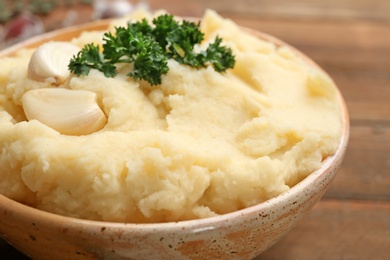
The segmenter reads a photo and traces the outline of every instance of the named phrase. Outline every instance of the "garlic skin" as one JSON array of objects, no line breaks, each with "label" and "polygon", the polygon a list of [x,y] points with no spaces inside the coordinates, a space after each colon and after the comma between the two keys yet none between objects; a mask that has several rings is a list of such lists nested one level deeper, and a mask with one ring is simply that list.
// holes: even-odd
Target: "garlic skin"
[{"label": "garlic skin", "polygon": [[22,105],[26,116],[29,121],[35,119],[55,130],[63,134],[70,135],[86,135],[100,130],[107,124],[107,119],[104,113],[99,106],[97,102],[97,97],[96,93],[84,90],[73,90],[61,88],[43,88],[27,91],[22,98]]},{"label": "garlic skin", "polygon": [[36,49],[31,58],[28,67],[28,77],[34,80],[39,81],[45,81],[49,82],[53,85],[60,85],[69,77],[70,73],[68,69],[68,65],[72,57],[77,54],[81,50],[77,46],[67,42],[56,42],[52,41],[43,44]]}]

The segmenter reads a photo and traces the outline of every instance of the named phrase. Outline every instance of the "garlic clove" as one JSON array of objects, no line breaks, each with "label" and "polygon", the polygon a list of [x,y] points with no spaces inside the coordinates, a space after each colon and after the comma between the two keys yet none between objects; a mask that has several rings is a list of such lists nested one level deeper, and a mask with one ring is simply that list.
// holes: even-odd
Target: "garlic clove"
[{"label": "garlic clove", "polygon": [[29,78],[39,81],[45,81],[49,82],[54,85],[60,85],[69,77],[70,73],[68,69],[68,65],[72,57],[77,54],[80,50],[80,48],[70,43],[66,42],[47,42],[38,47],[34,52],[30,60],[28,67],[28,74]]},{"label": "garlic clove", "polygon": [[97,95],[92,92],[84,90],[72,90],[61,88],[43,88],[27,91],[22,98],[22,105],[26,116],[29,121],[35,119],[61,133],[69,135],[86,135],[98,131],[104,127],[107,122],[107,118],[97,103]]}]

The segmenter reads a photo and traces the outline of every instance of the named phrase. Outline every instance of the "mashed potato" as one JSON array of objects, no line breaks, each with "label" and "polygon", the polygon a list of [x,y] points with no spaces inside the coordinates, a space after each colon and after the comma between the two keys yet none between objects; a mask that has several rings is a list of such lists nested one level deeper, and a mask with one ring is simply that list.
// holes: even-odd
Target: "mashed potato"
[{"label": "mashed potato", "polygon": [[[256,38],[233,23],[220,17],[214,11],[206,11],[201,24],[205,37],[205,44],[219,35],[232,50],[236,58],[236,66],[225,73],[217,73],[211,68],[197,70],[170,60],[168,74],[163,76],[161,85],[151,86],[144,82],[134,81],[121,72],[116,78],[107,78],[100,72],[93,70],[85,77],[73,76],[61,86],[72,90],[83,89],[96,93],[108,121],[102,130],[86,135],[64,135],[36,120],[27,121],[21,104],[22,95],[30,89],[53,87],[49,84],[32,80],[27,77],[27,67],[33,50],[21,50],[16,56],[0,58],[0,193],[8,197],[44,210],[73,217],[97,220],[125,222],[165,222],[207,217],[239,210],[267,200],[286,191],[319,167],[324,159],[336,151],[340,138],[341,120],[336,87],[328,77],[318,69],[306,63],[291,50]],[[71,42],[81,47],[90,41],[101,42],[102,32],[87,32]],[[127,19],[112,21],[110,28],[124,23]],[[136,17],[151,15],[137,13]]]}]

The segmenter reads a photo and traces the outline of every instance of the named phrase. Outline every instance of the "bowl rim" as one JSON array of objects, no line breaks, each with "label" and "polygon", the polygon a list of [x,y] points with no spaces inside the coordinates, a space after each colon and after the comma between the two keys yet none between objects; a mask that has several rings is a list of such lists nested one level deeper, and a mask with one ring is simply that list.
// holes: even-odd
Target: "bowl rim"
[{"label": "bowl rim", "polygon": [[[320,168],[311,173],[306,177],[288,190],[272,198],[258,204],[232,212],[205,218],[187,220],[152,223],[136,223],[116,222],[82,219],[58,214],[38,209],[19,202],[0,194],[0,209],[4,212],[11,212],[15,215],[20,216],[27,214],[33,215],[33,218],[40,221],[48,220],[47,224],[55,221],[59,221],[75,226],[79,225],[93,227],[124,228],[128,230],[136,228],[150,231],[163,230],[170,230],[185,229],[191,227],[196,227],[200,229],[207,228],[216,228],[219,223],[225,223],[245,216],[267,211],[275,204],[282,203],[292,197],[297,196],[302,189],[307,189],[313,182],[324,174],[327,174],[333,163],[343,159],[349,139],[350,130],[349,115],[346,103],[339,89],[336,84],[336,93],[339,102],[341,115],[341,136],[337,150],[334,154],[324,159]],[[33,48],[49,40],[65,39],[70,40],[67,36],[71,35],[75,36],[74,32],[79,31],[78,35],[85,31],[92,31],[105,30],[112,19],[103,19],[83,24],[60,29],[35,36],[1,50],[0,51],[0,57],[15,55],[20,48]],[[321,67],[310,58],[294,47],[276,37],[260,31],[245,27],[239,26],[242,29],[262,39],[275,44],[277,48],[282,46],[290,49],[310,66],[315,66],[324,73],[329,76]],[[332,180],[335,174],[335,172],[331,178]]]}]

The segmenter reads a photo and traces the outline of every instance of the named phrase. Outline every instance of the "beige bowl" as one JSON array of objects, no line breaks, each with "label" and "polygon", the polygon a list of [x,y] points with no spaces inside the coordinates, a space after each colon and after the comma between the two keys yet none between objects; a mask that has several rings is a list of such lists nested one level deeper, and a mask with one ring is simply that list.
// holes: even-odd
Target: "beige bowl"
[{"label": "beige bowl", "polygon": [[[320,169],[314,172],[305,179],[288,191],[263,203],[232,213],[204,219],[178,222],[154,224],[133,224],[113,223],[83,220],[61,216],[38,210],[19,203],[0,195],[0,233],[1,237],[22,252],[34,259],[214,259],[252,259],[274,244],[304,216],[308,211],[322,196],[327,189],[335,175],[342,161],[347,145],[349,134],[349,122],[347,110],[342,95],[338,93],[343,118],[342,139],[335,155],[326,159]],[[68,40],[79,35],[82,31],[106,29],[108,21],[98,21],[78,27],[65,29],[39,36],[9,48],[0,52],[0,56],[10,55],[20,48],[35,47],[48,40]],[[280,45],[288,45],[281,41],[263,33],[249,30],[254,35]],[[297,51],[300,56],[313,66],[317,66],[308,58]]]}]

